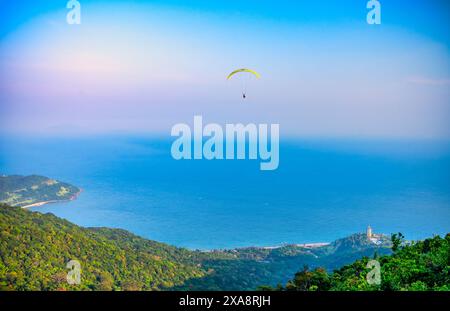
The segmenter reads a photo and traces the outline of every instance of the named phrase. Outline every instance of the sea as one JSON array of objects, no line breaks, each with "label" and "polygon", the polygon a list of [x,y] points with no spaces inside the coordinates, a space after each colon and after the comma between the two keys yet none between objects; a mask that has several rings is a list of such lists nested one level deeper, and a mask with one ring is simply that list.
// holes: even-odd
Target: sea
[{"label": "sea", "polygon": [[309,243],[328,242],[365,230],[370,225],[375,233],[388,234],[402,232],[409,241],[450,233],[450,143],[443,141],[360,139],[285,139],[280,142],[280,167],[273,171],[260,171],[260,160],[174,160],[170,154],[171,141],[157,137],[148,137],[141,135],[99,135],[56,137],[8,136],[0,137],[0,174],[41,175],[67,182],[83,189],[77,200],[34,207],[33,211],[54,214],[81,226],[122,228],[142,237],[182,247],[205,250],[254,246],[277,246],[289,243]]}]

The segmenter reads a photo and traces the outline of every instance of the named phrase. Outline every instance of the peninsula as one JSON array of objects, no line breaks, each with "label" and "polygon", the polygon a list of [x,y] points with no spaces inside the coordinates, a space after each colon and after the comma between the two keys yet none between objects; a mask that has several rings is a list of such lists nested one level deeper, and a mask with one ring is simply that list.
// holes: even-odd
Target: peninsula
[{"label": "peninsula", "polygon": [[23,176],[19,175],[0,175],[0,202],[13,206],[27,208],[44,205],[45,204],[72,200],[76,198],[81,191],[81,189],[70,184],[38,175]]}]

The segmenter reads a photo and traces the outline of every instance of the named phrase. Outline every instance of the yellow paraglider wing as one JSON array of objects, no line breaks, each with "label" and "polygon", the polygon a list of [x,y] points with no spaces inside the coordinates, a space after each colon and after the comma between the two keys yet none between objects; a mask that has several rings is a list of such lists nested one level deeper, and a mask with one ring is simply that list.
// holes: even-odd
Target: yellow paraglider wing
[{"label": "yellow paraglider wing", "polygon": [[228,75],[227,80],[228,80],[233,76],[238,73],[243,72],[247,72],[252,74],[256,76],[256,78],[260,78],[261,77],[259,73],[253,70],[245,68],[241,68],[243,69],[238,69],[232,72]]}]

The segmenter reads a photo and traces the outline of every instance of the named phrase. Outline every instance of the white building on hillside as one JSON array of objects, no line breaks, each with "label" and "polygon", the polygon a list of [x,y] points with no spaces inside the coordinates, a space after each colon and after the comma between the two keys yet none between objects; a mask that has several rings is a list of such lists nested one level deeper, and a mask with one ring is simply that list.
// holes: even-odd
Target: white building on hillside
[{"label": "white building on hillside", "polygon": [[372,229],[370,225],[367,227],[366,234],[367,238],[373,243],[376,244],[381,244],[382,242],[382,234],[375,234]]}]

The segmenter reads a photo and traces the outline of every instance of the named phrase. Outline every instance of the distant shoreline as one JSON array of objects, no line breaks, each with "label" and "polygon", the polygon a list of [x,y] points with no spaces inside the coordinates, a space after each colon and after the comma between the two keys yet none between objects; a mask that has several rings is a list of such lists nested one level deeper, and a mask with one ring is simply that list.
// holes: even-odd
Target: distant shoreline
[{"label": "distant shoreline", "polygon": [[331,244],[331,242],[319,242],[315,243],[302,243],[282,244],[274,246],[245,246],[243,247],[225,248],[201,249],[198,251],[208,253],[214,252],[218,252],[232,250],[258,249],[270,250],[279,249],[288,246],[301,247],[299,248],[312,249],[319,248],[327,246]]},{"label": "distant shoreline", "polygon": [[28,209],[33,207],[37,207],[42,206],[48,204],[56,203],[69,202],[75,200],[83,190],[80,187],[80,190],[71,197],[69,199],[59,200],[54,200],[37,202],[35,203],[23,206],[21,206],[21,208]]},{"label": "distant shoreline", "polygon": [[316,243],[310,243],[290,244],[274,246],[268,246],[262,247],[260,248],[267,249],[276,249],[281,248],[287,245],[292,245],[297,247],[308,248],[312,249],[313,248],[317,248],[329,245],[331,243],[327,242],[320,242]]}]

